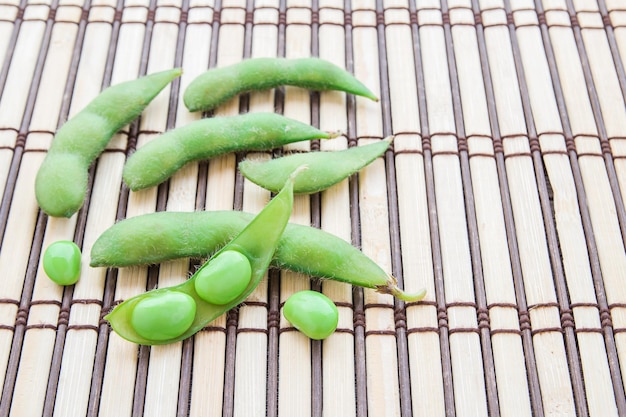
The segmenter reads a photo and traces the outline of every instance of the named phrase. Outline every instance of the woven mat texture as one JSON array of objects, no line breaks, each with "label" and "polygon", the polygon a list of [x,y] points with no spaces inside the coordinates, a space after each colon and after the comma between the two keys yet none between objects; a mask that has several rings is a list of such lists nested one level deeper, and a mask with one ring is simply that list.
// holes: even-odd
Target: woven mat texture
[{"label": "woven mat texture", "polygon": [[[248,416],[403,416],[566,416],[625,417],[626,337],[626,4],[621,0],[82,0],[0,0],[0,416]],[[179,259],[148,267],[90,268],[90,248],[101,234],[119,220],[157,211],[261,210],[272,196],[240,175],[236,164],[246,157],[271,158],[294,152],[334,151],[377,141],[395,134],[392,148],[356,175],[319,194],[297,196],[291,222],[319,227],[357,246],[410,291],[427,288],[424,301],[404,303],[369,289],[273,269],[244,304],[221,316],[189,340],[153,348],[130,343],[113,332],[104,317],[119,302],[150,289],[183,283],[200,264],[199,260]],[[140,118],[118,132],[89,171],[89,191],[84,207],[70,219],[51,218],[39,210],[34,193],[35,176],[57,129],[108,86],[177,66],[185,71],[150,104]],[[304,142],[267,152],[235,153],[189,164],[160,186],[132,193],[121,181],[125,158],[160,134],[198,119],[261,111],[275,112],[341,135],[331,140]],[[378,102],[338,92],[311,92],[291,86],[241,95],[209,114],[189,113],[181,99],[188,82],[203,71],[256,57],[310,57],[320,57],[347,69],[380,97]],[[337,303],[340,315],[338,330],[325,341],[310,341],[282,317],[281,307],[289,295],[304,288],[322,291]],[[61,238],[76,241],[82,249],[81,279],[75,286],[60,287],[45,277],[40,258],[49,244]]]}]

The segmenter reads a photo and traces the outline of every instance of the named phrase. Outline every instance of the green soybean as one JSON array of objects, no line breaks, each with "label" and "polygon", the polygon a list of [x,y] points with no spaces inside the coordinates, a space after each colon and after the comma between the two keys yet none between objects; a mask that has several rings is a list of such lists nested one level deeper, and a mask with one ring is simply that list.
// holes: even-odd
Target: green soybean
[{"label": "green soybean", "polygon": [[[159,212],[137,216],[120,221],[102,233],[92,246],[90,262],[91,266],[119,267],[160,263],[167,260],[187,257],[196,258],[205,258],[223,246],[246,226],[252,217],[249,213],[237,211],[205,211],[201,212]],[[405,301],[416,301],[424,297],[425,290],[412,294],[403,292],[397,285],[396,279],[378,266],[372,259],[343,239],[317,228],[289,223],[282,235],[272,261],[274,267],[295,271],[313,277],[336,280],[358,286],[375,289],[379,292],[393,295]]]},{"label": "green soybean", "polygon": [[[204,327],[208,323],[243,301],[257,286],[267,270],[280,238],[291,214],[293,205],[293,177],[291,177],[279,194],[270,201],[262,211],[243,227],[241,231],[208,261],[187,281],[177,286],[156,289],[126,300],[117,306],[104,318],[110,322],[112,329],[123,338],[135,343],[147,345],[164,344],[179,341],[191,336]],[[206,301],[196,290],[196,278],[203,274],[203,270],[210,267],[213,259],[217,259],[226,251],[236,251],[242,254],[247,258],[251,265],[252,277],[244,290],[231,301],[225,304],[216,304]],[[178,326],[171,331],[178,334],[167,338],[152,338],[149,331],[142,335],[138,329],[137,319],[133,320],[135,310],[147,299],[168,296],[172,293],[183,293],[192,298],[196,306],[196,311],[191,324],[183,332],[178,331],[184,326]],[[150,330],[153,326],[149,324],[145,327]],[[135,241],[139,245],[142,241]]]},{"label": "green soybean", "polygon": [[86,193],[88,181],[88,170],[91,164],[104,149],[114,134],[137,117],[160,91],[176,77],[181,74],[181,69],[172,69],[115,85],[104,90],[83,109],[63,125],[56,134],[49,150],[36,176],[35,187],[36,198],[41,209],[50,216],[63,217],[70,217],[82,207]]},{"label": "green soybean", "polygon": [[220,155],[241,150],[268,150],[294,142],[315,139],[327,139],[337,135],[319,130],[307,124],[273,113],[250,113],[241,115],[209,118],[198,120],[164,133],[140,148],[128,158],[123,171],[123,179],[132,191],[136,191],[160,184],[189,162],[207,159]]},{"label": "green soybean", "polygon": [[132,311],[130,318],[130,324],[139,336],[147,340],[162,341],[173,339],[178,337],[187,331],[192,324],[196,313],[196,303],[193,297],[185,293],[172,290],[168,292],[152,293],[144,297],[137,303]]},{"label": "green soybean", "polygon": [[377,96],[351,74],[328,61],[317,58],[288,59],[284,58],[251,58],[229,66],[210,69],[193,80],[188,86],[184,93],[183,99],[186,106],[190,111],[211,110],[239,94],[256,90],[264,90],[285,85],[300,87],[318,91],[331,90],[343,91],[368,98],[377,101]]},{"label": "green soybean", "polygon": [[381,141],[362,146],[351,147],[345,150],[333,152],[311,152],[295,154],[265,161],[244,160],[239,165],[239,169],[244,176],[254,183],[271,191],[278,191],[290,172],[296,167],[305,164],[309,166],[308,170],[298,177],[294,186],[294,194],[309,194],[324,190],[338,183],[361,169],[383,154],[388,148],[393,138],[389,137]]},{"label": "green soybean", "polygon": [[338,310],[333,301],[323,294],[315,291],[307,290],[303,290],[295,293],[288,297],[283,307],[283,315],[295,328],[310,338],[316,340],[321,340],[326,338],[332,334],[336,329],[338,324]]},{"label": "green soybean", "polygon": [[74,242],[66,240],[60,240],[54,242],[47,247],[44,253],[42,262],[44,271],[51,280],[60,285],[71,285],[76,283],[79,279],[81,266],[81,251]]},{"label": "green soybean", "polygon": [[236,298],[243,292],[250,281],[252,276],[251,264],[247,257],[238,251],[232,250],[225,250],[211,260],[202,270],[198,271],[195,281],[195,290],[202,299],[208,302],[219,305],[227,304]]}]

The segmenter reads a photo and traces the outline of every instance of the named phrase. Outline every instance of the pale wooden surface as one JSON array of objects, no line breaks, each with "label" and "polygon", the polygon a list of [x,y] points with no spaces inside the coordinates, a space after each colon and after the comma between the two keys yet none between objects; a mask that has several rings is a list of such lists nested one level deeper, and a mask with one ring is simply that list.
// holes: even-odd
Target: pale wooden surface
[{"label": "pale wooden surface", "polygon": [[[247,0],[168,0],[160,1],[0,0],[0,360],[1,416],[490,416],[626,416],[623,381],[626,377],[626,105],[626,7],[618,0],[441,0]],[[320,57],[349,70],[381,98],[378,103],[336,92],[312,93],[293,87],[249,94],[220,106],[214,116],[270,110],[342,135],[330,140],[292,144],[273,152],[259,152],[249,157],[269,158],[293,151],[339,150],[396,135],[392,149],[357,175],[315,196],[297,196],[292,222],[317,226],[355,245],[400,280],[406,291],[429,290],[424,302],[403,304],[388,296],[327,280],[322,282],[291,272],[272,270],[243,306],[221,317],[191,339],[167,346],[139,347],[113,334],[102,317],[116,303],[154,287],[174,285],[188,278],[198,264],[185,258],[157,266],[114,269],[89,268],[89,250],[100,234],[119,219],[156,211],[235,210],[259,212],[272,195],[241,177],[235,165],[244,155],[227,155],[185,167],[162,186],[132,193],[122,186],[121,173],[127,154],[164,132],[204,116],[187,112],[180,97],[191,80],[209,67],[230,65],[248,57]],[[140,119],[115,136],[90,173],[93,181],[86,208],[69,219],[49,218],[39,212],[33,191],[35,176],[58,126],[86,105],[104,87],[178,65],[185,73],[152,102]],[[324,292],[340,306],[339,330],[323,342],[311,342],[282,317],[279,309],[291,293],[310,288]],[[48,281],[38,259],[50,242],[61,239],[77,240],[84,252],[80,283],[64,289]]]}]

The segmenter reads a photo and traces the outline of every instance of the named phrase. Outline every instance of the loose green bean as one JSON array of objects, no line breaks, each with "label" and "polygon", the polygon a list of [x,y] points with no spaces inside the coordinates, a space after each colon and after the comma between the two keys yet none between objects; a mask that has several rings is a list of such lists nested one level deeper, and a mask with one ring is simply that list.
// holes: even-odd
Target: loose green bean
[{"label": "loose green bean", "polygon": [[241,93],[257,90],[264,90],[285,85],[300,87],[318,91],[331,90],[343,91],[368,98],[377,101],[377,96],[351,74],[328,61],[317,58],[288,59],[284,58],[251,58],[229,66],[211,69],[195,78],[185,90],[183,99],[186,106],[190,111],[211,110],[230,99]]},{"label": "loose green bean", "polygon": [[[156,289],[128,299],[114,308],[105,318],[110,322],[112,328],[123,338],[135,343],[149,345],[172,343],[189,337],[201,329],[208,323],[243,301],[255,289],[267,270],[277,245],[291,214],[293,205],[293,177],[291,177],[281,192],[230,241],[210,259],[187,281],[177,286]],[[216,304],[206,301],[196,290],[196,281],[206,268],[210,268],[213,261],[228,251],[236,251],[244,255],[250,263],[252,276],[244,290],[233,299],[225,304]],[[162,330],[155,338],[149,338],[155,329],[151,321],[144,325],[143,319],[149,319],[149,314],[139,309],[140,318],[136,318],[136,311],[147,300],[157,300],[161,297],[169,297],[181,293],[195,300],[195,314],[191,323],[188,326],[185,320],[171,320],[172,328]],[[187,313],[190,303],[182,302],[182,307]],[[154,305],[149,305],[148,312]],[[167,299],[162,305],[167,304]],[[142,333],[139,329],[146,330]],[[140,240],[135,243],[140,244]]]},{"label": "loose green bean", "polygon": [[[159,263],[167,260],[186,257],[197,258],[207,257],[225,244],[244,228],[253,215],[238,211],[209,211],[205,212],[159,212],[128,218],[117,223],[101,234],[92,247],[90,265],[95,266],[117,267]],[[289,223],[282,235],[272,262],[273,266],[303,273],[309,276],[336,280],[390,294],[406,301],[415,301],[424,297],[424,290],[414,294],[404,293],[397,285],[395,278],[381,269],[375,262],[349,243],[334,235],[316,228]]]},{"label": "loose green bean", "polygon": [[249,114],[201,119],[163,134],[141,147],[127,160],[123,172],[123,179],[132,191],[136,191],[157,185],[167,179],[186,164],[192,161],[208,159],[220,155],[241,150],[269,150],[292,142],[315,139],[327,139],[336,135],[322,131],[311,126],[274,113],[249,113]]},{"label": "loose green bean", "polygon": [[315,291],[307,290],[303,290],[295,293],[288,297],[283,307],[283,315],[295,328],[310,338],[316,340],[321,340],[326,338],[332,334],[336,329],[338,324],[338,310],[333,301],[323,294]]},{"label": "loose green bean", "polygon": [[87,190],[89,166],[104,149],[114,134],[137,117],[160,91],[175,78],[181,74],[182,70],[178,68],[156,73],[112,86],[104,90],[82,110],[63,125],[56,134],[49,150],[36,176],[35,189],[36,198],[40,207],[50,216],[63,217],[71,217],[83,204]]},{"label": "loose green bean", "polygon": [[244,176],[261,187],[275,192],[281,188],[289,173],[298,166],[305,164],[310,168],[297,178],[293,193],[300,194],[309,194],[324,190],[350,176],[372,162],[386,151],[392,140],[392,136],[381,141],[362,146],[358,146],[335,152],[310,152],[290,155],[266,161],[243,160],[239,165],[239,169]]},{"label": "loose green bean", "polygon": [[71,285],[76,283],[80,277],[81,261],[81,253],[80,249],[74,242],[66,240],[60,240],[54,242],[47,247],[44,253],[42,262],[44,271],[49,278],[54,282],[60,285]]}]

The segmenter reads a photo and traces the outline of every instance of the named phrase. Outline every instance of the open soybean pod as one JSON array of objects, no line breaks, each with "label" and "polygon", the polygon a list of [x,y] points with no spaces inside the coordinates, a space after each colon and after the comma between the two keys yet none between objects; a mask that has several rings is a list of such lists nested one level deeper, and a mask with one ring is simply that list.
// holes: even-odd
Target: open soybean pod
[{"label": "open soybean pod", "polygon": [[[189,280],[177,286],[156,289],[131,298],[116,306],[112,312],[105,316],[113,328],[121,337],[135,343],[147,345],[167,344],[186,339],[200,330],[208,323],[245,300],[260,282],[268,267],[291,214],[293,205],[293,184],[296,171],[278,195],[272,199],[262,211],[231,241],[206,262]],[[245,256],[250,264],[251,278],[243,291],[235,298],[225,304],[216,304],[206,301],[196,290],[196,281],[212,263],[213,259],[218,259],[220,255],[229,251],[234,251]],[[159,312],[158,299],[166,300],[163,307],[169,302],[175,305],[177,311],[171,311],[166,317],[168,323],[142,323],[143,320],[151,320],[149,313]],[[161,328],[168,324],[172,326],[168,329]],[[179,320],[175,317],[170,318],[177,315],[181,316]],[[152,333],[155,337],[149,338]]]},{"label": "open soybean pod", "polygon": [[301,58],[297,59],[277,58],[251,58],[229,66],[210,69],[193,80],[185,90],[183,99],[186,106],[190,111],[211,110],[239,94],[256,90],[264,90],[285,85],[300,87],[318,91],[331,90],[342,91],[365,97],[377,101],[377,96],[351,74],[343,69],[328,61],[317,58]]},{"label": "open soybean pod", "polygon": [[[270,150],[293,142],[316,139],[328,139],[334,137],[334,133],[324,132],[310,125],[273,113],[251,113],[245,114],[201,119],[164,133],[140,148],[127,160],[123,172],[123,179],[132,191],[136,191],[160,184],[189,162],[207,159],[235,151]],[[293,170],[283,178],[286,179]]]},{"label": "open soybean pod", "polygon": [[182,70],[177,68],[152,74],[133,80],[114,85],[104,90],[83,109],[64,124],[55,135],[50,148],[36,176],[35,187],[36,198],[41,209],[50,216],[63,217],[70,217],[82,207],[86,193],[88,181],[88,170],[93,161],[101,154],[115,133],[138,117],[151,101],[175,78],[181,75]]},{"label": "open soybean pod", "polygon": [[356,146],[341,151],[329,152],[311,152],[294,154],[266,161],[243,160],[239,165],[240,172],[249,180],[264,188],[275,192],[281,188],[289,174],[295,167],[305,164],[310,168],[297,178],[294,188],[294,194],[308,194],[322,191],[336,184],[360,170],[380,156],[388,149],[393,137],[389,137],[381,141],[362,146]]}]

